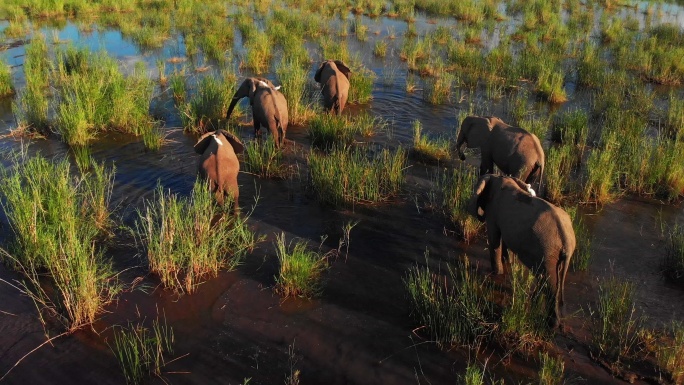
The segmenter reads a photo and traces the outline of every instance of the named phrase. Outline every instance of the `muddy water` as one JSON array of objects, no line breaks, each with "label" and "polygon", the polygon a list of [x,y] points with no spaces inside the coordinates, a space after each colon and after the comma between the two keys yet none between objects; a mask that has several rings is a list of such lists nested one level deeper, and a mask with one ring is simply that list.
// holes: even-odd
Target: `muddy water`
[{"label": "muddy water", "polygon": [[[425,250],[429,251],[429,263],[434,266],[450,262],[465,252],[486,271],[488,267],[486,244],[481,240],[469,245],[462,244],[444,221],[421,210],[414,200],[435,168],[412,163],[407,179],[407,191],[394,201],[371,208],[359,206],[352,210],[333,210],[322,207],[305,193],[303,180],[262,181],[248,174],[240,174],[241,205],[248,210],[256,196],[260,197],[249,222],[255,231],[268,237],[240,268],[206,281],[194,295],[179,297],[160,289],[154,277],[147,276],[138,252],[129,239],[112,246],[109,253],[127,283],[142,277],[142,285],[121,295],[93,327],[59,339],[26,357],[6,378],[5,383],[19,384],[86,383],[120,384],[124,381],[107,343],[111,343],[113,326],[136,322],[148,323],[162,313],[175,330],[175,360],[165,367],[163,376],[168,383],[239,384],[249,377],[253,384],[282,383],[290,369],[289,345],[294,346],[294,367],[301,371],[302,384],[376,384],[455,383],[470,359],[460,350],[442,352],[424,338],[409,317],[403,279],[409,266],[426,263]],[[679,207],[625,198],[596,210],[589,208],[584,214],[593,232],[593,259],[589,273],[571,273],[567,285],[568,331],[556,340],[571,377],[584,379],[589,383],[620,383],[588,358],[585,342],[591,332],[586,320],[589,307],[595,302],[599,282],[611,274],[636,283],[637,305],[655,326],[684,317],[684,290],[664,282],[658,268],[664,252],[660,222],[668,224],[682,216]],[[193,137],[183,134],[168,93],[159,88],[151,112],[164,120],[170,142],[158,153],[146,152],[141,142],[129,136],[110,134],[93,144],[92,152],[95,159],[117,166],[113,200],[116,218],[130,227],[136,218],[135,210],[151,197],[158,183],[176,193],[188,195],[197,172]],[[383,18],[377,20],[363,19],[370,27],[369,42],[361,44],[350,36],[349,45],[378,76],[370,104],[350,107],[349,114],[368,111],[389,121],[388,129],[371,139],[386,146],[409,145],[413,120],[420,120],[430,136],[454,136],[458,111],[470,107],[455,100],[437,107],[424,102],[419,91],[409,94],[403,89],[407,76],[411,76],[397,57],[406,22]],[[313,301],[283,300],[272,291],[278,266],[272,246],[273,234],[283,232],[290,238],[299,236],[316,244],[327,234],[322,250],[336,248],[342,225],[351,220],[361,221],[352,231],[349,252],[340,254],[332,263],[321,298]],[[30,300],[7,284],[0,284],[0,376],[23,356],[46,339]],[[71,23],[56,31],[59,40],[110,52],[129,70],[138,60],[146,63],[151,77],[157,77],[155,59],[183,54],[182,37],[174,38],[161,49],[144,53],[115,31],[82,33]],[[481,362],[488,358],[488,369],[511,384],[533,377],[538,364],[493,353],[478,358]],[[68,148],[55,138],[35,141],[28,150],[50,156],[68,156]],[[308,143],[304,126],[288,129],[290,160],[301,162],[301,155],[291,149],[307,149]],[[398,36],[387,59],[375,59],[372,54],[373,40],[387,36],[391,29]],[[1,53],[14,70],[15,85],[22,86],[23,45]],[[9,99],[0,100],[0,130],[6,133],[15,126]],[[488,104],[480,94],[474,96],[483,112],[505,114],[504,100]],[[417,21],[419,33],[454,22],[420,16]],[[23,142],[6,138],[0,140],[0,149],[18,149]],[[0,265],[0,279],[11,282],[18,276]],[[583,106],[580,96],[561,108]],[[4,240],[10,235],[4,223],[0,235]],[[681,18],[681,12],[671,11],[673,19]],[[486,36],[494,45],[497,33]],[[243,137],[248,138],[251,132],[244,128]],[[52,36],[52,29],[45,28],[46,36]]]}]

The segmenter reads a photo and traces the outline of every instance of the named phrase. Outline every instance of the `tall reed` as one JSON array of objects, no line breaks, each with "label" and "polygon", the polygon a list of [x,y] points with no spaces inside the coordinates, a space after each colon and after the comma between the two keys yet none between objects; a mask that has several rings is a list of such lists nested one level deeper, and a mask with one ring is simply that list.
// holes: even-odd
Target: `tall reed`
[{"label": "tall reed", "polygon": [[309,75],[306,69],[302,66],[301,62],[294,60],[287,61],[283,59],[275,69],[282,86],[281,91],[287,98],[289,123],[295,125],[303,124],[309,121],[315,114],[312,91],[308,85]]},{"label": "tall reed", "polygon": [[[213,195],[201,180],[195,182],[190,198],[182,197],[175,194],[166,193],[159,187],[154,201],[147,201],[144,209],[138,212],[139,217],[136,226],[136,234],[144,246],[150,270],[161,278],[162,285],[179,293],[193,293],[205,278],[215,276],[221,268],[234,269],[245,255],[255,246],[258,241],[255,235],[247,226],[247,218],[238,216],[230,216],[214,202]],[[232,207],[229,201],[223,207]]]},{"label": "tall reed", "polygon": [[335,206],[346,204],[351,205],[362,202],[379,202],[387,199],[397,194],[403,182],[404,169],[406,161],[405,151],[400,148],[391,153],[387,148],[374,154],[363,149],[351,148],[333,148],[328,155],[312,152],[309,156],[310,182],[313,190],[320,201]]},{"label": "tall reed", "polygon": [[282,233],[276,236],[276,253],[280,264],[279,273],[276,277],[276,291],[285,297],[298,297],[311,298],[319,294],[322,289],[321,284],[322,274],[329,268],[328,255],[324,254],[319,251],[310,250],[305,240],[291,240],[289,244],[286,243],[285,234]]},{"label": "tall reed", "polygon": [[38,155],[27,160],[15,159],[12,171],[5,170],[0,189],[6,200],[3,209],[10,223],[14,238],[10,248],[11,253],[4,252],[4,260],[23,274],[26,279],[23,285],[26,292],[34,301],[42,317],[55,317],[67,330],[72,331],[91,323],[120,290],[110,263],[104,259],[104,247],[99,240],[110,224],[108,207],[114,172],[106,170],[103,166],[94,164],[94,172],[76,176],[72,175],[68,160],[50,161]]}]

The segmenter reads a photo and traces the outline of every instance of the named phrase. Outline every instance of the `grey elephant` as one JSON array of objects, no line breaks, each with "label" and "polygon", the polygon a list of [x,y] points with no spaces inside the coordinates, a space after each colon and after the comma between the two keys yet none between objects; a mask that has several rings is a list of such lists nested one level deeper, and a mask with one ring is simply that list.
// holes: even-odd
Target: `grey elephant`
[{"label": "grey elephant", "polygon": [[347,102],[350,85],[349,79],[352,71],[347,67],[345,63],[339,60],[327,60],[322,62],[313,79],[322,85],[322,92],[324,100],[324,106],[327,111],[334,111],[337,115],[341,114],[344,109]]},{"label": "grey elephant", "polygon": [[464,143],[470,148],[479,147],[481,152],[480,176],[494,171],[494,163],[505,174],[520,178],[527,183],[532,183],[537,176],[540,183],[543,175],[545,157],[543,149],[537,136],[521,128],[508,125],[496,117],[467,116],[463,121],[457,138],[456,147],[461,160],[466,160],[461,148]]},{"label": "grey elephant", "polygon": [[239,199],[239,191],[237,177],[240,167],[239,161],[236,154],[244,152],[244,147],[240,140],[232,134],[224,130],[218,130],[204,134],[197,142],[194,146],[195,151],[201,155],[199,162],[198,169],[200,177],[208,181],[210,190],[215,193],[216,199],[219,204],[223,205],[224,201],[226,195],[232,195],[234,212],[239,212],[238,197]]},{"label": "grey elephant", "polygon": [[235,93],[231,101],[226,117],[228,119],[238,101],[244,97],[248,97],[252,107],[253,123],[256,137],[260,135],[260,127],[263,126],[269,130],[272,135],[276,147],[282,146],[284,142],[288,125],[288,115],[287,102],[283,94],[279,92],[280,86],[276,87],[267,79],[250,77],[245,79]]},{"label": "grey elephant", "polygon": [[479,179],[475,191],[468,204],[468,212],[486,224],[492,269],[495,274],[503,274],[502,254],[508,258],[508,249],[515,253],[523,264],[535,272],[546,277],[551,300],[554,305],[548,316],[549,324],[555,327],[559,325],[561,314],[560,310],[564,300],[564,285],[571,258],[575,249],[576,241],[571,219],[564,210],[534,195],[529,185],[516,178],[486,174]]}]

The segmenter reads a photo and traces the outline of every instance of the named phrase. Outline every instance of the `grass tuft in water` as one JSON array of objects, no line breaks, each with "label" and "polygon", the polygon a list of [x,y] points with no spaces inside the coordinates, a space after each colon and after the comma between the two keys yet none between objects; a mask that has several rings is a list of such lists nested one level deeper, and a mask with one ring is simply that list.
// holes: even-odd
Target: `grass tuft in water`
[{"label": "grass tuft in water", "polygon": [[212,76],[204,76],[198,84],[196,92],[190,100],[178,107],[181,113],[181,119],[183,123],[185,131],[200,135],[219,128],[219,120],[224,118],[227,112],[228,105],[233,95],[233,90],[228,88],[216,78]]},{"label": "grass tuft in water", "polygon": [[9,253],[3,250],[3,260],[24,275],[25,281],[21,284],[26,294],[32,298],[38,309],[42,320],[44,316],[55,318],[69,331],[73,331],[85,325],[92,323],[120,290],[110,263],[104,260],[104,248],[99,241],[109,229],[109,212],[108,208],[114,171],[93,163],[93,172],[73,176],[68,160],[50,161],[38,155],[27,160],[15,158],[11,171],[5,169],[0,189],[5,199],[3,210],[9,221],[14,237]]},{"label": "grass tuft in water", "polygon": [[109,347],[117,358],[127,384],[141,384],[152,375],[161,376],[161,369],[166,363],[164,357],[173,353],[174,337],[173,329],[167,325],[165,317],[163,323],[157,318],[154,322],[151,329],[141,324],[128,323],[128,327],[121,327],[115,328],[113,342]]},{"label": "grass tuft in water", "polygon": [[659,367],[665,369],[670,379],[674,383],[680,383],[684,377],[684,324],[680,321],[672,321],[669,328],[658,345],[655,352],[656,361]]},{"label": "grass tuft in water", "polygon": [[310,182],[314,193],[320,201],[334,206],[351,205],[361,202],[368,202],[373,203],[386,200],[398,193],[403,181],[406,158],[405,151],[400,148],[391,153],[388,149],[373,153],[364,149],[350,148],[333,148],[328,155],[312,152],[309,156]]},{"label": "grass tuft in water", "polygon": [[272,178],[281,179],[287,177],[288,170],[285,164],[282,151],[276,147],[271,137],[263,141],[255,140],[247,142],[245,146],[244,160],[243,164],[245,171],[252,173],[264,178]]},{"label": "grass tuft in water", "polygon": [[286,243],[285,234],[282,233],[276,236],[275,248],[280,265],[279,275],[275,277],[276,281],[275,291],[279,293],[284,297],[298,297],[311,298],[321,294],[321,283],[322,274],[329,268],[328,255],[324,254],[319,251],[310,250],[305,240],[291,240],[289,244]]},{"label": "grass tuft in water", "polygon": [[309,75],[307,70],[299,60],[283,60],[275,69],[282,86],[281,91],[287,100],[288,110],[289,124],[297,125],[304,124],[316,115],[314,108],[313,92],[309,84]]},{"label": "grass tuft in water", "polygon": [[431,140],[423,135],[421,122],[417,120],[413,124],[413,147],[411,153],[412,156],[421,161],[432,163],[443,163],[451,158],[450,147],[450,142],[446,139]]},{"label": "grass tuft in water", "polygon": [[309,122],[308,133],[312,146],[325,150],[331,150],[332,148],[345,146],[353,144],[357,135],[370,136],[378,127],[383,128],[386,124],[379,119],[372,117],[368,112],[351,117],[347,115],[320,114],[313,117]]},{"label": "grass tuft in water", "polygon": [[[234,269],[242,259],[259,241],[247,225],[247,217],[227,215],[226,211],[214,202],[213,195],[202,181],[196,180],[191,195],[187,198],[164,192],[161,186],[157,189],[155,201],[146,201],[145,209],[138,212],[139,217],[136,226],[136,234],[145,248],[150,270],[159,276],[164,287],[171,289],[179,293],[193,293],[201,282],[207,277],[215,276],[221,268]],[[229,202],[223,206],[228,209],[233,205]]]},{"label": "grass tuft in water", "polygon": [[4,61],[0,60],[0,98],[6,97],[14,94],[14,88],[12,82],[12,76],[10,68]]},{"label": "grass tuft in water", "polygon": [[348,103],[353,104],[361,104],[370,102],[373,98],[372,93],[374,82],[377,76],[372,70],[362,66],[351,66],[352,74],[350,78],[350,87],[348,97]]},{"label": "grass tuft in water", "polygon": [[[420,325],[425,327],[426,331],[429,335],[429,339],[435,341],[440,348],[445,349],[462,345],[473,345],[487,340],[491,337],[493,330],[493,304],[487,299],[492,289],[478,275],[476,270],[470,266],[466,256],[458,260],[454,268],[448,268],[446,276],[439,271],[434,271],[427,265],[423,267],[417,265],[411,268],[404,279],[404,283],[408,291],[411,315]],[[429,256],[426,250],[426,261]]]},{"label": "grass tuft in water", "polygon": [[599,284],[599,297],[596,311],[592,312],[595,331],[592,340],[598,355],[612,363],[618,365],[628,358],[633,356],[639,339],[637,333],[643,326],[644,318],[637,315],[634,300],[635,289],[633,284],[616,277],[610,277]]},{"label": "grass tuft in water", "polygon": [[563,379],[564,371],[564,363],[562,358],[557,358],[551,357],[547,352],[539,352],[539,358],[541,363],[541,367],[539,371],[539,385],[561,385],[565,383]]},{"label": "grass tuft in water", "polygon": [[554,304],[547,300],[547,283],[539,281],[532,272],[520,263],[515,255],[509,252],[511,259],[511,268],[510,281],[512,292],[510,303],[505,306],[501,317],[501,327],[500,332],[504,339],[515,341],[516,345],[524,350],[552,337],[553,333],[548,324],[548,317],[550,313],[550,309]]}]

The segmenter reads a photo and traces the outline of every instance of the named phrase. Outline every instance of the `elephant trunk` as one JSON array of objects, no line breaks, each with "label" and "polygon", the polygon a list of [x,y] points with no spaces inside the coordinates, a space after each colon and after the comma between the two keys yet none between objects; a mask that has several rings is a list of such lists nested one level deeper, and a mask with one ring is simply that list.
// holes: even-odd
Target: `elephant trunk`
[{"label": "elephant trunk", "polygon": [[462,146],[466,140],[463,127],[460,128],[456,144],[456,149],[458,153],[460,161],[464,161],[465,159],[465,155],[461,149]]},{"label": "elephant trunk", "polygon": [[474,194],[470,199],[467,206],[467,212],[471,215],[476,218],[481,222],[484,222],[485,219],[484,215],[480,215],[479,211],[479,207],[480,208],[478,203],[479,199],[479,195],[478,194]]},{"label": "elephant trunk", "polygon": [[226,120],[228,120],[230,117],[235,106],[240,99],[236,94],[231,100],[226,116]]}]

